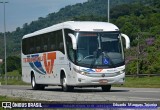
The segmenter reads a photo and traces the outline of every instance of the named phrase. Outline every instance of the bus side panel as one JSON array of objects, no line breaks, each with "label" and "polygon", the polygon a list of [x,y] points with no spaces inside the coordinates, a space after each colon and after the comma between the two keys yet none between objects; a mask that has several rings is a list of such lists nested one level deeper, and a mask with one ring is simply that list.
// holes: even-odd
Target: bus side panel
[{"label": "bus side panel", "polygon": [[22,57],[21,61],[22,69],[22,79],[24,82],[28,83],[32,82],[31,81],[30,71],[31,73],[30,69],[31,70],[28,63],[26,63],[26,61],[24,59],[26,56],[22,54],[21,59]]},{"label": "bus side panel", "polygon": [[75,84],[77,80],[77,74],[75,74],[74,68],[78,66],[75,66],[72,62],[68,61],[69,63],[68,67],[69,67],[67,74],[68,78],[67,76],[67,81],[68,85],[75,85]]},{"label": "bus side panel", "polygon": [[60,72],[63,67],[65,71],[67,67],[67,65],[65,56],[62,52],[56,51],[52,51],[54,52],[36,53],[38,54],[26,55],[22,55],[22,77],[23,81],[29,83],[31,82],[31,71],[33,71],[36,81],[37,84],[45,84],[60,85]]},{"label": "bus side panel", "polygon": [[[52,61],[48,59],[47,62],[49,70],[48,71],[46,65],[44,62],[43,67],[44,67],[46,72],[45,76],[46,77],[42,79],[44,80],[39,79],[39,83],[54,85],[60,85],[60,72],[62,67],[63,69],[64,65],[66,65],[65,59],[65,55],[62,53],[58,51],[55,52],[51,52],[52,53],[53,53],[55,54],[52,54],[56,56],[52,58],[55,60]],[[46,54],[49,54],[50,52],[48,53]]]}]

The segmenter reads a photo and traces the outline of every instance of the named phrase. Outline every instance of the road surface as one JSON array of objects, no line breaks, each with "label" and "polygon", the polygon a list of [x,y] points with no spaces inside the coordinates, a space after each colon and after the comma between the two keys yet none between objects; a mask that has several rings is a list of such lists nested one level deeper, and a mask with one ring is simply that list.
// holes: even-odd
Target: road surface
[{"label": "road surface", "polygon": [[7,85],[8,86],[2,85],[0,87],[0,95],[4,96],[15,97],[25,98],[34,100],[47,101],[160,101],[160,88],[132,88],[116,87],[112,87],[110,92],[103,92],[102,93],[101,88],[75,88],[74,92],[63,92],[61,89],[61,87],[55,86],[50,86],[45,88],[45,90],[33,90],[32,91],[31,86],[18,86],[20,85],[15,86]]}]

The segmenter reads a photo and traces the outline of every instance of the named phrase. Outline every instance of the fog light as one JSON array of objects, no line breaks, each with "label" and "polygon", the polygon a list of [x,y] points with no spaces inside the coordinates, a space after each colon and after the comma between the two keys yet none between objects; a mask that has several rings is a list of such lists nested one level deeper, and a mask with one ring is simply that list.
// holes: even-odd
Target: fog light
[{"label": "fog light", "polygon": [[81,78],[78,78],[78,81],[81,82]]},{"label": "fog light", "polygon": [[126,71],[123,70],[119,72],[121,73],[120,74],[124,73]]}]

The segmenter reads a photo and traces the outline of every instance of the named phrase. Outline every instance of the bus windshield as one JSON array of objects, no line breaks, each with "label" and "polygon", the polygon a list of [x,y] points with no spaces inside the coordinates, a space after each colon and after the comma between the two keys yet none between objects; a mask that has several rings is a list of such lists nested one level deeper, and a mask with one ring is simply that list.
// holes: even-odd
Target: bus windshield
[{"label": "bus windshield", "polygon": [[122,43],[120,33],[118,32],[79,32],[77,40],[77,46],[76,57],[76,61],[79,66],[82,66],[92,68],[111,68],[124,65],[124,56]]}]

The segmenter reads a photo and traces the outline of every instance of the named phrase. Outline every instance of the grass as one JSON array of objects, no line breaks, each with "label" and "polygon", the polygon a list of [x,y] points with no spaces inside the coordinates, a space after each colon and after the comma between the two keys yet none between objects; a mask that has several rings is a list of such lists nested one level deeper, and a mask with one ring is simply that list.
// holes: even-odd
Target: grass
[{"label": "grass", "polygon": [[[13,78],[7,79],[7,85],[28,85],[26,83],[21,80],[21,76],[16,69],[15,71],[9,72],[7,74],[8,78],[10,76],[14,77],[18,77],[18,79],[15,78],[11,79]],[[0,79],[1,85],[4,85],[5,83],[5,79],[3,78],[4,79]],[[4,77],[4,76],[3,75],[3,77]]]},{"label": "grass", "polygon": [[19,71],[15,70],[11,72],[8,72],[7,75],[9,76],[22,76],[17,72]]},{"label": "grass", "polygon": [[[20,79],[20,80],[13,79],[9,79],[8,81],[7,79],[7,85],[29,85],[27,84]],[[0,79],[1,85],[5,85],[5,80],[4,79]]]},{"label": "grass", "polygon": [[20,98],[16,98],[4,96],[0,96],[0,102],[3,101],[26,101],[24,99]]},{"label": "grass", "polygon": [[120,87],[126,87],[141,88],[160,88],[160,76],[149,77],[145,76],[147,77],[139,77],[141,78],[135,77],[127,77],[126,76],[124,85],[120,86],[119,85],[115,85],[117,88],[117,86]]}]

